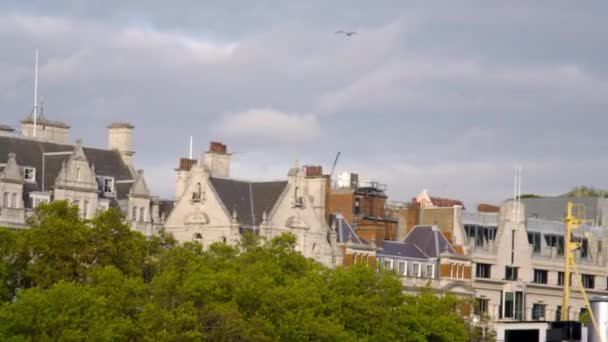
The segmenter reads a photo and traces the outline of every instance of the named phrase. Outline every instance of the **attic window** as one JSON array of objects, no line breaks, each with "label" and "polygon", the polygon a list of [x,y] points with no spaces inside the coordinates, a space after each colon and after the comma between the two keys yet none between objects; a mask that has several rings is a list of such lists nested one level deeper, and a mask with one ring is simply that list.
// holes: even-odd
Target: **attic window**
[{"label": "attic window", "polygon": [[103,177],[102,184],[104,193],[114,193],[114,178],[112,177]]},{"label": "attic window", "polygon": [[23,167],[23,176],[25,181],[28,182],[35,182],[35,178],[36,170],[34,167]]}]

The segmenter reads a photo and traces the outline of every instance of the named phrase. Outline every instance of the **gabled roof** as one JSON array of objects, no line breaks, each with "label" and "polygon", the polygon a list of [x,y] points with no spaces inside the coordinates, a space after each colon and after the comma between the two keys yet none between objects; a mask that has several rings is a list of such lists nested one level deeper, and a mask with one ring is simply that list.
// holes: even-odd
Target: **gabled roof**
[{"label": "gabled roof", "polygon": [[24,180],[19,167],[16,162],[14,153],[9,153],[7,163],[1,171],[0,178],[4,180],[7,180],[16,182],[23,183]]},{"label": "gabled roof", "polygon": [[351,226],[343,216],[342,214],[338,213],[329,215],[329,224],[331,228],[336,230],[336,239],[338,243],[346,243],[351,242],[357,244],[368,244],[365,240],[358,237],[358,236]]},{"label": "gabled roof", "polygon": [[[75,145],[53,143],[13,136],[0,136],[0,164],[7,162],[9,153],[15,153],[17,164],[22,167],[27,166],[36,168],[36,182],[26,184],[24,198],[27,198],[30,191],[42,191],[42,176],[43,178],[42,165],[43,153],[48,152],[64,152],[73,153]],[[114,150],[108,150],[85,147],[81,147],[90,165],[95,166],[95,172],[97,176],[112,176],[116,181],[125,180],[132,180],[133,177],[129,168],[123,161],[118,152]],[[44,174],[45,184],[45,191],[52,190],[55,180],[61,169],[63,162],[68,160],[71,154],[67,154],[57,155],[47,155],[45,158],[45,170]],[[128,187],[127,190],[116,196],[126,196],[128,192]]]},{"label": "gabled roof", "polygon": [[276,204],[280,196],[287,186],[287,181],[261,182],[252,182],[223,178],[210,177],[209,180],[219,197],[230,214],[236,210],[238,223],[243,226],[258,226],[262,221],[262,217],[264,213],[269,214]]},{"label": "gabled roof", "polygon": [[414,244],[406,242],[388,241],[384,241],[382,249],[378,251],[378,254],[383,255],[398,256],[407,258],[422,259],[427,259],[429,258],[419,247]]},{"label": "gabled roof", "polygon": [[415,226],[412,230],[406,237],[403,242],[395,241],[384,241],[383,247],[378,249],[377,254],[390,256],[420,259],[425,259],[436,258],[443,254],[459,255],[454,248],[436,226]]},{"label": "gabled roof", "polygon": [[440,254],[445,253],[457,255],[457,253],[453,247],[441,232],[437,226],[415,226],[405,238],[403,242],[413,244],[419,247],[424,254],[431,258],[439,257]]},{"label": "gabled roof", "polygon": [[138,170],[138,173],[134,182],[129,191],[129,195],[136,196],[149,196],[150,192],[143,175],[143,170]]}]

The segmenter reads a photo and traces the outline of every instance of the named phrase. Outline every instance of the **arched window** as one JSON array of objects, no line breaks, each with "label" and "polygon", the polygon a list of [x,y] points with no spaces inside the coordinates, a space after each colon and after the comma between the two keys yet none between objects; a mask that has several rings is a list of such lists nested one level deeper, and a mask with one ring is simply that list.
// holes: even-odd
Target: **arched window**
[{"label": "arched window", "polygon": [[201,233],[195,233],[193,237],[193,240],[199,242],[203,241],[202,240],[202,236]]}]

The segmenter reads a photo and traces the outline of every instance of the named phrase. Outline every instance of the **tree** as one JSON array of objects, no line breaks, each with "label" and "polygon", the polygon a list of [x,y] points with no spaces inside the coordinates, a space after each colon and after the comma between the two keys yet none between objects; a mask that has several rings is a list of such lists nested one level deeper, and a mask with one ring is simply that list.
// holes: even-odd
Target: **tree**
[{"label": "tree", "polygon": [[49,204],[41,204],[35,216],[30,222],[30,228],[21,232],[16,243],[16,252],[20,261],[21,265],[26,265],[24,275],[26,279],[23,285],[27,287],[34,285],[47,288],[61,280],[84,282],[87,270],[91,265],[91,252],[90,237],[91,231],[80,218],[78,207],[69,205],[66,201],[57,201]]}]

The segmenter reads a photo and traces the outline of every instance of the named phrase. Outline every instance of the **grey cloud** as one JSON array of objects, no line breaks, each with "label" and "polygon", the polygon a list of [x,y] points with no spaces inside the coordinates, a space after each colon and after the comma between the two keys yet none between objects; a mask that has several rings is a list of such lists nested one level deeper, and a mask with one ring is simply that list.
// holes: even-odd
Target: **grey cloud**
[{"label": "grey cloud", "polygon": [[[31,109],[32,57],[35,46],[41,49],[41,88],[48,117],[71,123],[74,137],[83,137],[90,145],[105,145],[105,124],[116,119],[134,122],[137,165],[146,168],[151,188],[167,196],[171,194],[172,169],[180,156],[185,155],[189,135],[194,135],[199,149],[211,139],[223,140],[236,152],[233,172],[246,178],[282,177],[297,156],[305,163],[330,165],[337,150],[344,153],[339,169],[356,171],[389,184],[394,199],[408,199],[424,187],[471,201],[497,201],[509,195],[510,167],[515,160],[527,161],[531,189],[556,193],[580,183],[608,186],[602,176],[607,164],[599,158],[605,150],[606,69],[604,2],[594,2],[585,7],[564,1],[551,2],[551,8],[537,4],[514,4],[467,1],[451,7],[442,2],[360,1],[326,2],[231,1],[218,3],[191,1],[161,2],[30,2],[4,1],[0,6],[0,39],[7,47],[0,55],[0,87],[1,121],[14,124]],[[277,144],[277,137],[259,138],[261,131],[252,129],[269,123],[267,118],[254,119],[249,130],[228,125],[235,114],[262,108],[273,108],[285,114],[276,123],[282,127],[305,115],[316,138]],[[568,158],[591,167],[580,173],[558,161]],[[357,30],[360,34],[350,39],[332,34],[342,28]]]}]

